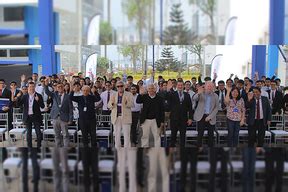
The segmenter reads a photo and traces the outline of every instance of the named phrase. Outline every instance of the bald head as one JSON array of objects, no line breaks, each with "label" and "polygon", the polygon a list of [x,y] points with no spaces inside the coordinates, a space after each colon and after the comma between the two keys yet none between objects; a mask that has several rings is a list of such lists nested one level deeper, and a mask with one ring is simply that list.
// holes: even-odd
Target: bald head
[{"label": "bald head", "polygon": [[82,87],[82,92],[84,96],[88,96],[89,95],[91,90],[89,86],[85,85]]}]

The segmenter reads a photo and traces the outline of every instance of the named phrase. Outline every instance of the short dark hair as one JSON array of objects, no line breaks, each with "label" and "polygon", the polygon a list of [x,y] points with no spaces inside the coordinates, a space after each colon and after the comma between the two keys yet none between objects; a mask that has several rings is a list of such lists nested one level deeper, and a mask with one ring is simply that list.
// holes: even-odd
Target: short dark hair
[{"label": "short dark hair", "polygon": [[81,86],[80,85],[80,81],[79,83],[78,81],[74,83],[74,86],[77,85]]},{"label": "short dark hair", "polygon": [[189,81],[185,81],[185,83],[183,84],[190,83],[191,85],[191,82]]},{"label": "short dark hair", "polygon": [[132,83],[131,88],[136,88],[138,91],[138,86],[134,84],[133,85]]},{"label": "short dark hair", "polygon": [[111,85],[111,81],[106,81],[105,84],[107,83]]},{"label": "short dark hair", "polygon": [[259,90],[257,91],[261,92],[261,89],[258,87],[253,87],[253,90]]},{"label": "short dark hair", "polygon": [[11,80],[10,85],[13,84],[17,85],[17,82],[16,81],[12,81]]},{"label": "short dark hair", "polygon": [[226,84],[229,80],[230,81],[233,83],[233,80],[230,78],[226,80]]},{"label": "short dark hair", "polygon": [[128,77],[127,75],[127,79],[133,79],[133,76],[129,75]]},{"label": "short dark hair", "polygon": [[40,82],[42,80],[44,80],[47,78],[45,76],[41,76],[40,78]]},{"label": "short dark hair", "polygon": [[211,81],[212,80],[211,77],[206,77],[205,76],[204,81]]},{"label": "short dark hair", "polygon": [[261,80],[257,80],[256,83],[263,83],[263,81]]},{"label": "short dark hair", "polygon": [[196,77],[192,77],[191,80],[197,80],[197,78]]},{"label": "short dark hair", "polygon": [[271,83],[276,83],[277,85],[277,83],[275,80],[271,80]]},{"label": "short dark hair", "polygon": [[29,81],[28,86],[31,85],[35,85],[35,83],[34,82],[30,82]]},{"label": "short dark hair", "polygon": [[34,73],[31,75],[37,75],[38,77],[38,73]]},{"label": "short dark hair", "polygon": [[249,81],[252,85],[254,82],[254,81],[250,79],[249,80]]},{"label": "short dark hair", "polygon": [[267,81],[271,81],[271,79],[269,78],[264,79]]},{"label": "short dark hair", "polygon": [[238,83],[243,84],[244,84],[244,80],[240,79],[238,82]]},{"label": "short dark hair", "polygon": [[219,82],[218,80],[218,85],[220,84],[224,84],[226,83],[222,80],[220,80]]},{"label": "short dark hair", "polygon": [[281,82],[281,79],[280,78],[276,78],[275,81],[277,81]]},{"label": "short dark hair", "polygon": [[0,81],[4,82],[5,84],[5,80],[4,79],[0,79]]}]

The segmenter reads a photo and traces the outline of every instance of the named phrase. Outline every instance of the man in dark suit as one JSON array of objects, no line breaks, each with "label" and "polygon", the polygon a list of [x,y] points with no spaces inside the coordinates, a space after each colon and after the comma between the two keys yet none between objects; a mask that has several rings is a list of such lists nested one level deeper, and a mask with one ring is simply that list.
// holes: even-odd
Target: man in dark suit
[{"label": "man in dark suit", "polygon": [[31,81],[28,85],[28,94],[24,95],[20,98],[18,98],[17,102],[19,106],[24,106],[23,113],[23,121],[26,125],[27,131],[27,141],[28,147],[32,147],[32,125],[33,123],[36,132],[37,138],[37,147],[40,148],[41,146],[42,134],[40,129],[42,122],[42,118],[41,109],[39,108],[43,108],[45,107],[42,96],[39,94],[35,92],[35,83]]},{"label": "man in dark suit", "polygon": [[271,90],[266,91],[268,92],[268,97],[270,101],[270,103],[272,107],[272,115],[278,115],[282,114],[283,100],[283,94],[279,91],[277,89],[276,85],[276,81],[272,80],[271,83]]},{"label": "man in dark suit", "polygon": [[13,105],[11,101],[11,91],[8,89],[7,88],[5,84],[5,80],[4,79],[0,79],[0,98],[2,98],[9,99],[10,101],[9,106],[5,106],[4,108],[0,109],[0,111],[7,112],[8,114],[8,131],[12,129],[13,127],[12,128],[13,114]]},{"label": "man in dark suit", "polygon": [[253,94],[252,92],[248,93],[248,100],[246,103],[246,107],[249,111],[247,122],[248,124],[248,146],[250,147],[254,147],[254,144],[256,140],[256,132],[258,131],[257,139],[259,148],[260,147],[262,147],[264,143],[265,133],[266,129],[271,123],[271,117],[272,119],[270,103],[267,97],[265,97],[261,96],[261,89],[257,87],[253,87]]},{"label": "man in dark suit", "polygon": [[21,96],[22,95],[21,91],[17,88],[17,83],[14,81],[13,81],[11,82],[10,83],[11,99],[11,100],[13,103],[13,107],[17,107],[16,103],[17,97]]},{"label": "man in dark suit", "polygon": [[73,109],[72,102],[68,94],[65,94],[64,90],[64,86],[61,82],[57,85],[57,89],[58,90],[53,93],[49,91],[48,86],[49,83],[46,79],[44,89],[46,94],[50,97],[53,98],[53,103],[50,115],[51,115],[51,119],[53,119],[53,125],[55,133],[56,147],[63,147],[61,136],[61,131],[63,135],[64,144],[64,148],[69,146],[69,141],[68,124],[71,124],[73,120]]},{"label": "man in dark suit", "polygon": [[91,146],[93,147],[97,147],[96,134],[96,117],[95,102],[99,102],[101,99],[99,94],[98,93],[95,95],[91,95],[91,90],[89,86],[83,86],[82,91],[83,95],[81,96],[74,96],[74,89],[70,94],[70,99],[75,102],[78,103],[79,115],[79,122],[81,133],[82,131],[83,141],[84,147],[88,147],[89,145],[88,135],[90,135],[91,142]]},{"label": "man in dark suit", "polygon": [[171,126],[171,142],[170,146],[175,148],[176,144],[177,134],[178,130],[180,133],[180,147],[185,147],[186,135],[186,131],[187,125],[191,125],[193,116],[191,99],[189,94],[183,91],[184,87],[184,82],[182,81],[178,81],[177,84],[177,91],[173,92],[170,92],[170,94],[168,94],[168,102],[170,114]]},{"label": "man in dark suit", "polygon": [[225,82],[222,80],[218,82],[218,90],[214,92],[218,95],[219,101],[219,111],[217,112],[225,112],[226,110],[225,99],[227,92],[226,88],[225,87]]},{"label": "man in dark suit", "polygon": [[155,147],[159,147],[161,146],[161,142],[160,137],[162,130],[164,127],[164,121],[165,117],[164,108],[164,102],[162,98],[158,95],[156,95],[156,90],[155,85],[151,84],[147,86],[148,92],[148,94],[145,94],[145,91],[143,87],[140,88],[140,93],[136,99],[136,103],[141,104],[143,104],[143,108],[140,117],[140,124],[143,132],[141,140],[141,147],[149,147],[149,139],[150,131],[152,132],[154,139],[154,145]]}]

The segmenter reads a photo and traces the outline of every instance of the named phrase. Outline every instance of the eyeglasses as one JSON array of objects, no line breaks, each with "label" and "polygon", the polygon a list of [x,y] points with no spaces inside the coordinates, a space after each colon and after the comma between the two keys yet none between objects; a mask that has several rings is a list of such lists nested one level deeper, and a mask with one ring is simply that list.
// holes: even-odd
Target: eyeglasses
[{"label": "eyeglasses", "polygon": [[116,87],[118,88],[123,88],[124,86],[123,85],[119,85],[119,86]]}]

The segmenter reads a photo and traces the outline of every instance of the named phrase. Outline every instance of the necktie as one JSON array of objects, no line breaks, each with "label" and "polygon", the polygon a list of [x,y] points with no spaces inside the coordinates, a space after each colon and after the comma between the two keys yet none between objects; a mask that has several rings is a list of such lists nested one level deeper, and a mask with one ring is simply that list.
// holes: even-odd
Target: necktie
[{"label": "necktie", "polygon": [[257,99],[257,110],[256,119],[259,120],[260,120],[260,101],[261,100]]},{"label": "necktie", "polygon": [[2,96],[2,90],[0,90],[0,96]]},{"label": "necktie", "polygon": [[182,91],[179,91],[180,102],[182,102],[183,98],[182,97],[183,93],[182,95]]},{"label": "necktie", "polygon": [[60,103],[59,101],[60,105],[62,105],[62,94],[59,94],[59,99]]},{"label": "necktie", "polygon": [[274,100],[275,96],[275,91],[272,91],[272,102]]},{"label": "necktie", "polygon": [[221,95],[221,107],[224,111],[225,106],[224,99],[224,92],[222,92]]},{"label": "necktie", "polygon": [[108,90],[107,97],[107,105],[109,103],[110,99],[110,92]]}]

